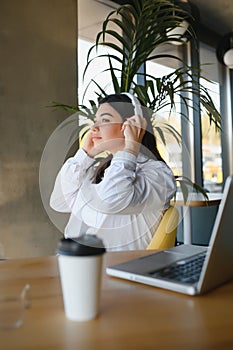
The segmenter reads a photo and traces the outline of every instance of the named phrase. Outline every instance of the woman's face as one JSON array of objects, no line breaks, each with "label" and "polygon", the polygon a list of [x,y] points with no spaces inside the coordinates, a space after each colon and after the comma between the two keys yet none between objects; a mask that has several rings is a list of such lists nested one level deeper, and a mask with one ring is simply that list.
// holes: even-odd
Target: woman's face
[{"label": "woman's face", "polygon": [[92,127],[90,131],[92,140],[94,147],[98,147],[102,151],[110,151],[112,154],[119,150],[124,148],[124,136],[122,128],[122,122],[123,124],[122,118],[118,112],[108,103],[104,103],[99,106],[96,114],[95,123]]}]

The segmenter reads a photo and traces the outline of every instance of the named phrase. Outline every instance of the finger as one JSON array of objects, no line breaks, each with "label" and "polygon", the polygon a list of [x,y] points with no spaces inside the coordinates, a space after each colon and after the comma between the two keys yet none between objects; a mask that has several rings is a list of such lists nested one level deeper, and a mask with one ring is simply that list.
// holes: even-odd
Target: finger
[{"label": "finger", "polygon": [[128,125],[134,127],[141,128],[141,124],[140,120],[136,120],[138,119],[133,117],[131,118],[129,118],[125,123],[125,125]]},{"label": "finger", "polygon": [[147,126],[147,121],[144,117],[142,120],[142,129],[146,130]]},{"label": "finger", "polygon": [[137,115],[135,115],[129,118],[127,118],[127,122],[128,121],[131,123],[136,123],[140,124],[141,118]]},{"label": "finger", "polygon": [[143,118],[139,115],[135,115],[134,118],[136,121],[136,122],[141,123]]}]

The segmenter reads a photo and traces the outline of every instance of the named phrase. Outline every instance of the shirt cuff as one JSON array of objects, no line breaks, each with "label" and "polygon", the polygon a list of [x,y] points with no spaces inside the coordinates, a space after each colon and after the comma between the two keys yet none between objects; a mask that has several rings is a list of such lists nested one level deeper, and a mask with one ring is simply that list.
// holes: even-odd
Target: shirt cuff
[{"label": "shirt cuff", "polygon": [[113,156],[112,163],[116,162],[121,161],[128,163],[131,162],[129,163],[134,163],[136,167],[137,159],[137,157],[132,153],[125,151],[119,151]]},{"label": "shirt cuff", "polygon": [[86,152],[81,148],[76,152],[76,153],[73,158],[73,162],[76,163],[77,163],[86,167],[91,166],[95,161],[95,159],[88,156]]}]

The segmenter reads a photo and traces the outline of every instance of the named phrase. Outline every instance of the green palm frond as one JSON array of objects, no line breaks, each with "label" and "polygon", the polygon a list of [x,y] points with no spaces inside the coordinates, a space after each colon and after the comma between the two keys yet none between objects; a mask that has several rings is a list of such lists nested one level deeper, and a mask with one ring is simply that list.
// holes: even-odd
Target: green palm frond
[{"label": "green palm frond", "polygon": [[[200,186],[195,183],[194,183],[188,178],[184,176],[176,176],[176,181],[179,183],[184,200],[185,205],[186,204],[188,199],[188,196],[190,192],[190,187],[191,189],[191,193],[194,189],[196,193],[197,192],[201,193],[206,201],[207,206],[208,204],[209,198],[205,190]],[[176,195],[174,199],[176,200]]]},{"label": "green palm frond", "polygon": [[50,108],[51,108],[51,107],[55,109],[63,109],[68,112],[71,113],[76,113],[78,111],[78,107],[77,106],[73,106],[61,103],[54,101],[52,101],[50,106],[46,106]]},{"label": "green palm frond", "polygon": [[165,147],[167,144],[165,135],[167,134],[173,137],[179,146],[180,144],[181,146],[181,136],[179,132],[171,125],[168,123],[163,122],[157,123],[156,120],[153,124],[154,130],[155,128],[155,133],[158,133],[160,137],[160,139],[164,145]]},{"label": "green palm frond", "polygon": [[[192,104],[192,99],[189,95],[197,96],[203,109],[209,118],[210,123],[215,123],[216,129],[220,128],[221,120],[221,116],[215,107],[207,89],[197,83],[201,77],[200,70],[188,66],[183,63],[181,59],[173,55],[159,53],[159,49],[162,45],[170,43],[171,39],[178,42],[182,42],[183,37],[177,38],[172,37],[172,30],[182,23],[184,19],[190,20],[191,16],[186,11],[175,5],[173,1],[167,0],[135,0],[133,5],[128,4],[121,6],[109,14],[103,23],[101,31],[97,34],[95,44],[89,49],[84,75],[84,77],[88,68],[96,59],[107,57],[109,64],[109,68],[105,68],[99,75],[109,70],[111,77],[111,83],[115,92],[133,91],[145,103],[148,108],[152,109],[155,115],[166,106],[169,107],[169,114],[175,106],[177,101],[176,96],[179,97],[187,112],[190,108],[196,108]],[[147,61],[156,60],[163,58],[168,58],[180,61],[181,67],[169,74],[161,78],[156,77],[145,73],[138,73],[140,67]],[[104,54],[97,55],[97,57],[91,58],[93,50],[98,51],[99,46],[103,46],[112,50]],[[136,83],[136,77],[138,74],[143,76],[146,83],[146,88],[148,92]],[[95,93],[100,97],[106,94],[104,88],[99,86],[93,78],[92,82],[100,91]],[[191,26],[189,26],[190,35],[195,39],[195,34]],[[188,113],[182,115],[186,117]],[[111,29],[114,25],[115,30]]]},{"label": "green palm frond", "polygon": [[[99,46],[103,45],[117,52],[121,57],[120,61],[122,74],[120,85],[122,91],[129,91],[136,75],[142,63],[148,60],[153,51],[162,44],[169,43],[171,40],[170,31],[178,26],[185,18],[189,16],[184,10],[174,5],[172,1],[166,0],[136,0],[133,5],[123,5],[116,10],[111,12],[103,23],[102,29],[97,35],[95,45],[89,50],[86,69],[91,63],[91,54],[95,48],[97,51]],[[112,60],[116,59],[119,63],[119,57],[111,56]],[[113,24],[116,29],[114,30],[110,29]],[[181,42],[182,39],[176,39]],[[84,76],[86,71],[85,69]]]}]

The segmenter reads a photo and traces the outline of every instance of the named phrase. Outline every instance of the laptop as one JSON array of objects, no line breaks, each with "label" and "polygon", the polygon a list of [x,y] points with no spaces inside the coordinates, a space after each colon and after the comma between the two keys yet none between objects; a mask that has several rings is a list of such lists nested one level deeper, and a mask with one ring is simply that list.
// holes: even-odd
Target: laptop
[{"label": "laptop", "polygon": [[216,217],[208,247],[189,245],[184,244],[125,262],[115,265],[106,267],[106,271],[108,275],[161,288],[190,295],[199,295],[205,293],[218,286],[232,279],[233,279],[233,176],[229,176],[226,180],[222,197]]}]

